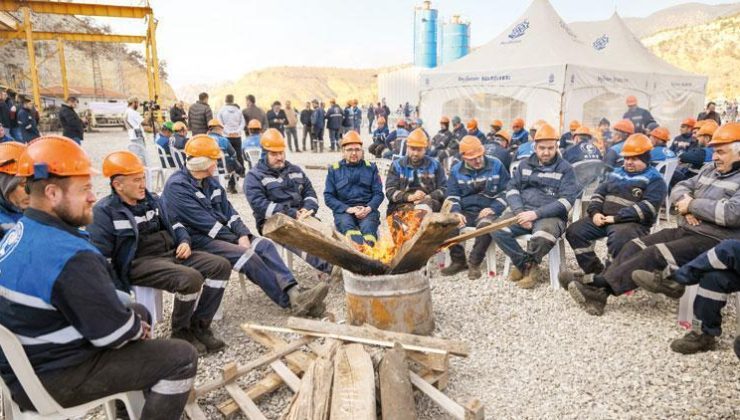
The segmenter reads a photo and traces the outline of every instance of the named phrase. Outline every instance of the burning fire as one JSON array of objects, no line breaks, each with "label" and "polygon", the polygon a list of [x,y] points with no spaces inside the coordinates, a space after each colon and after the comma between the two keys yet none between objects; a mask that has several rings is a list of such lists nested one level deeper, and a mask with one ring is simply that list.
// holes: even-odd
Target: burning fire
[{"label": "burning fire", "polygon": [[358,250],[364,254],[385,264],[389,264],[393,259],[398,251],[406,241],[413,237],[418,230],[425,212],[416,210],[409,210],[411,211],[396,212],[391,216],[387,216],[387,221],[390,231],[390,236],[381,236],[374,246],[362,245],[358,245]]}]

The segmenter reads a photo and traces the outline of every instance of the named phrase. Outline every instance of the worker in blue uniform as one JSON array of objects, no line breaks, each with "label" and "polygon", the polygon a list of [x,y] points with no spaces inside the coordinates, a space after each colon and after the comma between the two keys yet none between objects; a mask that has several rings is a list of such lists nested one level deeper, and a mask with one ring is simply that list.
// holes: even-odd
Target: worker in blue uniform
[{"label": "worker in blue uniform", "polygon": [[622,118],[631,121],[634,126],[634,133],[649,133],[648,125],[655,122],[655,120],[649,111],[643,108],[639,107],[637,99],[634,95],[631,95],[626,98],[626,105],[628,106],[628,110],[624,114]]},{"label": "worker in blue uniform", "polygon": [[242,273],[261,288],[270,299],[282,308],[291,308],[295,315],[319,316],[323,314],[323,301],[329,289],[324,282],[310,289],[302,289],[281,258],[274,243],[268,239],[253,234],[247,227],[229,201],[225,190],[215,177],[217,161],[222,157],[221,151],[214,139],[206,135],[198,135],[189,140],[185,148],[187,166],[169,177],[163,192],[164,206],[171,220],[176,220],[184,226],[191,238],[192,249],[207,252],[224,257],[232,264],[233,270]]},{"label": "worker in blue uniform", "polygon": [[614,124],[613,129],[611,146],[607,149],[605,157],[606,170],[613,170],[622,166],[623,160],[621,153],[624,143],[628,137],[636,132],[634,124],[629,119],[623,119]]},{"label": "worker in blue uniform", "polygon": [[670,148],[677,156],[681,154],[696,144],[696,141],[693,130],[696,124],[696,120],[693,118],[685,118],[680,125],[680,134],[674,138]]},{"label": "worker in blue uniform", "polygon": [[653,145],[651,152],[650,159],[651,164],[659,163],[669,159],[675,159],[676,156],[672,150],[667,147],[667,143],[670,139],[670,132],[666,127],[658,127],[653,129],[650,133],[650,139]]},{"label": "worker in blue uniform", "polygon": [[[76,406],[121,392],[142,391],[145,402],[140,417],[147,419],[174,419],[180,417],[191,391],[197,368],[197,354],[190,344],[181,340],[151,339],[150,315],[144,307],[133,302],[130,297],[116,292],[114,285],[115,275],[106,259],[89,240],[88,234],[79,228],[92,223],[94,198],[91,161],[81,147],[71,139],[60,136],[45,136],[30,144],[18,161],[18,176],[27,179],[31,206],[0,244],[0,324],[15,334],[44,390],[62,407]],[[0,375],[21,410],[35,410],[6,356],[0,351]]]},{"label": "worker in blue uniform", "polygon": [[345,235],[359,245],[366,245],[372,247],[377,241],[380,222],[379,208],[384,199],[382,183],[376,164],[364,160],[361,137],[356,131],[350,131],[342,137],[341,146],[343,156],[342,160],[329,166],[324,193],[324,200],[326,204],[333,212],[335,226],[339,232]]},{"label": "worker in blue uniform", "polygon": [[21,154],[25,151],[26,145],[22,142],[10,142],[0,143],[0,239],[2,239],[7,232],[13,228],[19,219],[23,216],[23,212],[29,205],[29,196],[25,189],[26,183],[26,179],[16,176],[18,168],[18,160]]}]

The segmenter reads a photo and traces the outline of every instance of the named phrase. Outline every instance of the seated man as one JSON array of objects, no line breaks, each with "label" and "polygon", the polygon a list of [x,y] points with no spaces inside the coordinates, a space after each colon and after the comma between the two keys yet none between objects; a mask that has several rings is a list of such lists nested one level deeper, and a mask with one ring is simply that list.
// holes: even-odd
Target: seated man
[{"label": "seated man", "polygon": [[454,116],[451,120],[452,126],[452,132],[458,141],[458,144],[467,133],[466,127],[462,123],[460,116]]},{"label": "seated man", "polygon": [[478,121],[474,118],[469,120],[467,124],[467,135],[473,136],[478,138],[481,143],[485,142],[486,137],[484,133],[478,128]]},{"label": "seated man", "polygon": [[428,151],[428,155],[435,158],[442,163],[448,156],[447,151],[451,142],[456,140],[454,134],[449,130],[450,120],[448,117],[444,116],[440,120],[440,129],[434,137],[432,138],[430,151]]},{"label": "seated man", "polygon": [[380,221],[380,215],[378,210],[384,198],[382,182],[376,165],[363,159],[362,139],[356,131],[349,131],[344,136],[341,142],[341,148],[343,155],[343,159],[329,167],[325,185],[324,196],[325,203],[333,212],[335,226],[339,232],[348,236],[351,240],[360,245],[366,244],[372,248],[377,240]]},{"label": "seated man", "polygon": [[[150,340],[149,313],[139,304],[123,305],[114,288],[114,275],[108,263],[80,228],[92,222],[94,201],[90,160],[81,147],[72,140],[61,136],[46,136],[30,144],[19,160],[18,176],[27,178],[31,204],[24,216],[0,244],[3,255],[0,261],[0,323],[19,338],[26,354],[43,387],[59,405],[67,408],[117,393],[138,390],[144,391],[145,401],[141,419],[166,419],[179,418],[187,401],[197,371],[197,355],[192,345],[180,340]],[[23,411],[34,409],[5,356],[0,351],[0,373],[14,400]]]},{"label": "seated man", "polygon": [[489,141],[493,140],[495,135],[501,130],[504,124],[501,120],[495,119],[497,120],[493,120],[490,126],[490,130],[486,135],[486,139]]},{"label": "seated man", "polygon": [[511,156],[507,148],[512,136],[505,130],[498,130],[493,136],[492,138],[487,138],[483,144],[484,146],[486,156],[497,158],[504,166],[506,172],[510,172]]},{"label": "seated man", "polygon": [[712,161],[713,149],[707,145],[711,140],[714,133],[718,128],[717,124],[712,120],[703,122],[696,134],[697,142],[683,153],[679,157],[681,164],[674,174],[672,181],[676,183],[698,174],[705,164]]},{"label": "seated man", "polygon": [[670,149],[677,156],[681,154],[696,144],[696,140],[694,137],[693,129],[696,124],[696,120],[692,118],[688,118],[683,120],[680,127],[680,134],[673,139]]},{"label": "seated man", "polygon": [[406,128],[406,121],[403,119],[398,119],[396,126],[397,128],[388,134],[385,139],[385,147],[381,154],[382,157],[388,159],[392,159],[394,155],[405,155],[404,143],[409,135],[409,132]]},{"label": "seated man", "polygon": [[[451,169],[447,185],[447,199],[452,204],[451,213],[457,215],[461,226],[480,228],[490,224],[503,213],[507,206],[503,195],[510,178],[509,174],[500,160],[494,157],[486,156],[484,147],[475,136],[465,136],[460,145],[460,151],[463,161],[454,165]],[[480,267],[492,239],[491,235],[477,236],[467,262],[463,245],[455,245],[450,248],[451,265],[441,270],[442,275],[451,276],[468,268],[468,279],[479,279],[482,275]]]},{"label": "seated man", "polygon": [[[693,304],[693,315],[692,330],[683,337],[675,340],[671,344],[671,349],[676,352],[684,354],[692,354],[716,349],[716,338],[722,335],[722,310],[726,304],[730,294],[740,291],[740,240],[734,239],[728,239],[720,242],[717,246],[702,254],[682,267],[671,276],[664,280],[664,284],[653,282],[641,282],[639,286],[656,293],[662,293],[667,290],[681,290],[685,286],[699,284],[698,291]],[[736,336],[734,342],[734,352],[740,359],[740,336]]]},{"label": "seated man", "polygon": [[605,158],[606,169],[610,171],[622,166],[622,162],[621,151],[625,140],[631,135],[635,133],[635,128],[633,122],[627,119],[623,119],[614,124],[613,128],[611,146],[608,147]]},{"label": "seated man", "polygon": [[175,294],[171,323],[173,328],[170,336],[190,342],[200,353],[220,351],[225,345],[223,341],[215,337],[210,327],[213,318],[221,302],[226,285],[231,273],[231,265],[225,258],[198,251],[191,252],[189,235],[182,224],[171,222],[158,197],[146,191],[145,168],[137,156],[129,151],[119,151],[108,155],[103,162],[103,176],[110,179],[112,193],[98,202],[93,209],[93,223],[86,228],[93,243],[105,257],[110,259],[117,275],[119,289],[129,293],[131,286],[141,286],[164,290]]},{"label": "seated man", "polygon": [[579,162],[594,161],[602,161],[603,157],[600,151],[593,143],[593,137],[589,128],[585,126],[580,126],[575,129],[573,136],[573,143],[571,146],[567,147],[563,154],[563,158],[575,167]]},{"label": "seated man", "polygon": [[247,130],[247,135],[242,144],[242,148],[241,152],[250,169],[257,165],[257,161],[252,162],[249,154],[245,153],[247,149],[261,149],[260,143],[260,139],[262,131],[262,127],[260,121],[256,119],[253,119],[248,122],[246,130]]},{"label": "seated man", "polygon": [[671,150],[667,148],[667,142],[670,138],[670,134],[668,129],[664,127],[657,127],[650,132],[650,140],[653,145],[650,156],[650,163],[653,164],[663,162],[668,159],[675,159],[676,155]]},{"label": "seated man", "polygon": [[[534,139],[534,155],[522,162],[514,173],[506,193],[506,200],[519,223],[493,233],[493,239],[500,248],[512,261],[510,280],[517,282],[519,287],[527,289],[536,286],[539,274],[539,264],[557,242],[558,238],[564,233],[568,214],[581,191],[572,166],[558,154],[559,135],[553,127],[545,123],[538,130]],[[532,238],[527,244],[527,251],[523,250],[516,240],[517,236],[532,234]]]},{"label": "seated man", "polygon": [[381,116],[377,120],[377,127],[372,133],[372,143],[367,150],[375,157],[380,157],[384,148],[385,150],[385,140],[389,133],[385,117]]},{"label": "seated man", "polygon": [[[587,210],[588,218],[584,218],[573,223],[566,229],[566,238],[574,252],[578,264],[586,275],[600,274],[604,270],[604,266],[595,253],[594,246],[596,240],[607,237],[608,258],[613,259],[628,241],[648,234],[651,227],[657,219],[659,210],[667,193],[667,188],[660,173],[649,164],[652,145],[646,135],[636,134],[628,138],[621,152],[624,159],[623,168],[619,168],[607,175],[607,179],[598,186],[593,195]],[[559,276],[564,289],[574,274],[569,271],[562,271]]]},{"label": "seated man", "polygon": [[[261,234],[265,221],[274,214],[283,213],[295,219],[299,219],[315,215],[319,207],[319,203],[314,189],[310,180],[299,166],[292,164],[285,159],[286,142],[282,134],[276,129],[269,129],[261,136],[261,146],[263,150],[263,157],[247,174],[244,184],[244,192],[253,211],[258,231]],[[319,258],[297,249],[285,247],[290,251],[299,256],[315,269],[322,273],[331,274],[333,269],[332,265]]]},{"label": "seated man", "polygon": [[411,211],[417,211],[422,215],[433,212],[438,212],[445,197],[446,177],[441,164],[435,159],[425,155],[429,140],[422,130],[415,130],[409,136],[407,142],[407,155],[393,162],[389,171],[386,181],[386,196],[389,201],[387,212],[387,216],[393,219],[393,226],[397,227],[401,224],[400,213]]},{"label": "seated man", "polygon": [[237,156],[237,152],[232,145],[230,140],[223,135],[224,129],[223,125],[219,120],[214,118],[208,122],[208,135],[216,140],[225,158],[226,167],[225,169],[228,179],[227,191],[231,194],[236,194],[236,175],[244,176],[245,172],[243,167],[239,162]]},{"label": "seated man", "polygon": [[[699,175],[677,184],[671,192],[671,199],[681,215],[678,228],[665,229],[648,236],[633,239],[625,245],[610,266],[603,274],[594,276],[591,284],[574,281],[569,284],[568,289],[573,299],[591,315],[602,315],[609,295],[617,296],[641,286],[651,291],[651,284],[661,284],[668,275],[725,239],[737,238],[740,233],[740,157],[740,123],[725,125],[716,132],[710,145],[714,147],[714,164],[705,166]],[[665,287],[664,293],[677,299],[684,293],[682,287]],[[676,285],[672,282],[666,282],[667,286]]]},{"label": "seated man", "polygon": [[[534,149],[535,143],[532,141],[526,141],[525,143],[521,143],[517,148],[512,147],[512,151],[515,151],[514,155],[516,161],[524,160],[528,158],[534,154]],[[547,123],[543,120],[537,120],[530,128],[528,132],[529,138],[534,139],[537,131],[543,125]]]},{"label": "seated man", "polygon": [[188,128],[185,123],[179,121],[173,124],[173,130],[174,134],[171,139],[172,141],[171,146],[179,150],[184,150],[186,144],[189,139],[188,136]]},{"label": "seated man", "polygon": [[512,121],[512,137],[510,145],[511,150],[513,155],[516,156],[517,151],[520,146],[530,141],[530,137],[529,133],[525,128],[525,121],[521,118],[517,118]]},{"label": "seated man", "polygon": [[215,177],[217,160],[221,158],[221,151],[215,140],[206,135],[198,135],[189,140],[185,150],[187,157],[187,166],[169,177],[165,185],[163,195],[164,206],[171,220],[175,220],[184,225],[191,239],[192,248],[224,257],[231,263],[234,270],[242,273],[261,288],[270,299],[282,308],[291,307],[296,315],[321,315],[324,310],[322,302],[329,289],[323,282],[311,289],[304,291],[299,287],[293,275],[283,262],[274,244],[269,239],[253,235],[243,222],[229,201],[223,188]]},{"label": "seated man", "polygon": [[160,156],[160,163],[162,167],[168,166],[169,167],[177,167],[171,153],[170,146],[173,127],[173,123],[170,121],[166,121],[162,126],[156,140],[156,144],[163,149],[164,153],[164,161],[162,156]]},{"label": "seated man", "polygon": [[559,146],[560,150],[565,150],[572,146],[576,144],[575,137],[577,133],[577,130],[581,127],[581,123],[577,120],[572,120],[569,125],[569,131],[565,133],[560,137],[560,141]]},{"label": "seated man", "polygon": [[29,205],[29,196],[25,190],[26,180],[16,176],[18,168],[18,159],[27,147],[24,143],[12,142],[0,143],[0,239],[2,239],[7,232],[13,228],[19,219],[23,216],[23,212]]}]

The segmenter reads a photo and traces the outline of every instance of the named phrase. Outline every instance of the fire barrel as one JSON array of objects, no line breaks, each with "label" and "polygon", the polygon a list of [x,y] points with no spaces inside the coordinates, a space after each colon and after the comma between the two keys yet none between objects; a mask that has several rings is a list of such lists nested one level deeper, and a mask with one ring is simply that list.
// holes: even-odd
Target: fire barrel
[{"label": "fire barrel", "polygon": [[430,335],[434,329],[434,321],[429,280],[426,270],[422,269],[414,272],[396,275],[364,276],[344,270],[343,276],[349,322],[353,325],[361,325],[366,323],[383,330],[422,335]]}]

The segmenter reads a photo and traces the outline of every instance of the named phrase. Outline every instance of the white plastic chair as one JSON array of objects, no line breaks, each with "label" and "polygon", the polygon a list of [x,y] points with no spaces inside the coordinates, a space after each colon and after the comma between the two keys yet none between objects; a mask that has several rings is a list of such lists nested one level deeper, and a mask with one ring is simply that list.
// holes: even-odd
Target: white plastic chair
[{"label": "white plastic chair", "polygon": [[[679,301],[679,307],[677,319],[679,325],[686,329],[691,329],[694,316],[693,309],[693,304],[697,294],[698,289],[698,285],[693,285],[686,287],[684,294]],[[736,335],[740,336],[740,292],[730,295],[735,297],[736,319]]]},{"label": "white plastic chair", "polygon": [[262,151],[260,148],[247,148],[242,151],[244,159],[248,163],[250,169],[259,161]]},{"label": "white plastic chair", "polygon": [[228,179],[230,174],[227,167],[225,156],[222,156],[219,160],[217,166],[218,178],[219,182],[222,187],[226,188],[228,183]]},{"label": "white plastic chair", "polygon": [[510,166],[510,175],[513,177],[516,171],[521,163],[521,160],[516,160],[512,162]]},{"label": "white plastic chair", "polygon": [[[487,273],[489,277],[494,277],[498,274],[496,261],[497,253],[497,249],[495,241],[492,241],[486,252],[485,259]],[[437,264],[440,269],[450,264],[451,262],[449,251],[450,250],[446,249],[437,254]],[[475,227],[465,227],[460,230],[460,234],[462,234],[474,231]],[[474,239],[471,241],[467,241],[462,244],[463,248],[468,243],[473,243]]]},{"label": "white plastic chair", "polygon": [[151,328],[153,332],[157,322],[161,322],[163,318],[163,295],[162,290],[158,289],[140,286],[132,286],[136,302],[146,307],[152,317],[152,323]]},{"label": "white plastic chair", "polygon": [[[173,155],[171,153],[168,160],[167,153],[163,147],[157,144],[156,146],[158,154],[160,161],[160,165],[164,171],[174,171],[179,169]],[[172,160],[173,164],[170,164],[170,160]]]},{"label": "white plastic chair", "polygon": [[[153,167],[145,166],[146,188],[150,191],[161,191],[164,184],[164,177],[165,179],[164,170],[160,167]],[[146,156],[146,150],[144,146],[136,143],[130,143],[128,146],[128,150],[140,157]],[[143,160],[143,161],[146,166],[146,160]]]},{"label": "white plastic chair", "polygon": [[[657,163],[655,167],[663,176],[666,186],[670,187],[670,182],[677,167],[679,163],[679,159],[673,158]],[[670,224],[670,206],[671,208],[670,194],[666,194],[664,211],[666,216],[666,222]],[[660,221],[660,217],[657,217],[657,220],[655,226],[659,225]]]},{"label": "white plastic chair", "polygon": [[139,419],[145,402],[142,391],[123,392],[73,407],[65,408],[61,407],[46,390],[36,374],[18,338],[4,326],[0,325],[0,347],[23,389],[36,409],[36,412],[22,411],[13,401],[9,390],[4,381],[0,380],[0,384],[5,418],[9,420],[34,419],[66,419],[83,417],[90,411],[102,406],[105,410],[107,419],[116,420],[115,400],[119,400],[124,403],[131,419]]},{"label": "white plastic chair", "polygon": [[[561,236],[548,254],[548,264],[550,284],[552,288],[556,290],[560,288],[558,277],[561,265],[565,265],[565,247],[564,240]],[[532,236],[530,233],[516,238],[520,245],[525,246],[527,242],[531,240]],[[511,260],[506,256],[502,276],[508,276],[511,265]]]}]

